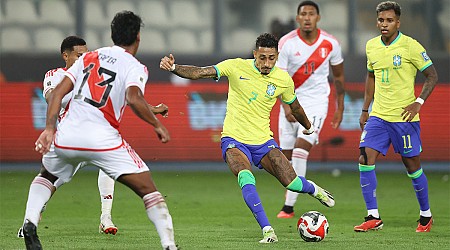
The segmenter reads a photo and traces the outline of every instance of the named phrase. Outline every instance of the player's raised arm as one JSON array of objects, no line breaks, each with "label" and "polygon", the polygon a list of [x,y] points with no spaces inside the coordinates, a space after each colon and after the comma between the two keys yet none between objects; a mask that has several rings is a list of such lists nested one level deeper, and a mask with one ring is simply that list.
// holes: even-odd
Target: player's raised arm
[{"label": "player's raised arm", "polygon": [[306,129],[302,132],[307,135],[314,133],[314,128],[308,119],[306,114],[305,114],[304,110],[298,101],[298,99],[294,99],[296,100],[290,104],[290,107],[292,111],[292,115],[296,118],[296,120]]},{"label": "player's raised arm", "polygon": [[171,54],[168,56],[166,56],[161,59],[160,66],[161,69],[169,71],[181,77],[194,80],[204,78],[213,78],[217,76],[216,69],[212,66],[201,67],[190,65],[179,65],[175,64],[175,57]]}]

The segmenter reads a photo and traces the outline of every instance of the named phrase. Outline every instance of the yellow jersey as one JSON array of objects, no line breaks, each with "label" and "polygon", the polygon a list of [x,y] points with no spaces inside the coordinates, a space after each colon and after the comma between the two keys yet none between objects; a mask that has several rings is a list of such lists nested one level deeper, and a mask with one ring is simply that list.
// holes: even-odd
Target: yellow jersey
[{"label": "yellow jersey", "polygon": [[[401,115],[403,108],[414,102],[416,98],[414,92],[414,87],[417,70],[423,71],[432,64],[432,62],[421,44],[414,39],[399,32],[397,37],[389,46],[385,45],[381,38],[381,35],[369,40],[366,45],[367,65],[368,72],[373,72],[375,76],[375,90],[372,108],[370,115],[378,117],[389,122],[403,122]],[[418,113],[412,121],[420,121]]]},{"label": "yellow jersey", "polygon": [[281,96],[282,101],[288,104],[294,102],[296,98],[293,81],[289,74],[275,66],[268,75],[264,75],[256,68],[254,59],[245,59],[237,58],[223,61],[214,66],[217,73],[217,80],[222,76],[228,76],[229,86],[227,102],[227,109],[222,133],[222,137],[231,137],[240,142],[252,145],[260,145],[272,139],[273,133],[270,128],[270,113],[277,100],[277,96]]}]

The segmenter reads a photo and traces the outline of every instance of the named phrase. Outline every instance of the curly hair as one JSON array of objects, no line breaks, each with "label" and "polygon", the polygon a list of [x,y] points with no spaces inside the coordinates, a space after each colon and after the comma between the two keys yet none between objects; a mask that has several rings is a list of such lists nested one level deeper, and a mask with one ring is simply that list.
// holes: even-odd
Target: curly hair
[{"label": "curly hair", "polygon": [[140,28],[143,27],[143,23],[141,17],[137,15],[130,11],[121,11],[115,15],[111,23],[111,37],[114,45],[123,46],[128,46],[132,44],[136,41],[138,33],[140,32]]},{"label": "curly hair", "polygon": [[60,49],[61,54],[66,51],[68,51],[70,52],[74,50],[74,46],[81,46],[86,45],[86,44],[85,40],[77,36],[68,36],[63,40],[61,44]]},{"label": "curly hair", "polygon": [[376,13],[378,14],[383,11],[390,10],[394,10],[395,13],[397,17],[400,17],[401,13],[401,9],[400,5],[396,2],[392,1],[384,1],[386,2],[381,2],[381,3],[377,5],[376,9]]},{"label": "curly hair", "polygon": [[258,49],[260,47],[271,48],[276,48],[274,49],[278,50],[278,39],[273,35],[269,33],[265,33],[258,36],[258,37],[256,41],[256,49]]}]

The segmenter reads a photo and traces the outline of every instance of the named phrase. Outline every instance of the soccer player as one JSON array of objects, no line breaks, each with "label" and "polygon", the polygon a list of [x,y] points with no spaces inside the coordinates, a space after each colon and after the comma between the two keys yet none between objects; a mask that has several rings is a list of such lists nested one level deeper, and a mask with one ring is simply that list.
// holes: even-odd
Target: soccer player
[{"label": "soccer player", "polygon": [[[377,26],[380,31],[381,35],[369,40],[366,45],[367,65],[368,72],[366,81],[364,101],[360,118],[360,125],[363,130],[360,141],[360,155],[359,159],[360,183],[368,214],[363,223],[354,227],[355,232],[365,232],[369,230],[377,230],[383,228],[383,223],[379,214],[376,195],[377,181],[375,171],[375,163],[380,153],[385,155],[391,143],[395,152],[400,154],[403,163],[412,182],[420,208],[420,217],[416,232],[429,232],[433,222],[428,196],[428,182],[420,162],[420,153],[422,149],[420,134],[420,123],[418,114],[425,100],[429,97],[433,90],[438,78],[435,68],[422,45],[412,38],[407,36],[399,31],[401,10],[400,6],[397,2],[387,1],[381,3],[376,7],[377,19]],[[421,71],[426,78],[419,97],[414,96],[414,84],[417,70]],[[372,108],[369,116],[369,106],[373,100]]]},{"label": "soccer player", "polygon": [[170,71],[181,77],[190,79],[209,78],[214,78],[218,79],[223,76],[228,76],[229,86],[227,109],[221,139],[222,156],[227,163],[231,171],[237,178],[244,200],[256,219],[263,232],[263,238],[259,243],[270,243],[278,241],[276,234],[268,220],[255,186],[256,182],[251,170],[251,164],[265,170],[277,178],[282,185],[292,191],[310,194],[326,206],[333,207],[335,202],[331,194],[314,183],[296,175],[290,163],[281,152],[279,147],[272,137],[273,133],[270,129],[270,113],[280,95],[282,101],[290,105],[294,117],[305,127],[304,134],[311,134],[315,131],[295,96],[292,78],[284,71],[275,66],[278,55],[278,41],[273,35],[265,33],[259,36],[256,41],[256,46],[253,52],[254,59],[229,59],[212,66],[202,67],[175,64],[175,59],[172,54],[161,59],[160,68]]},{"label": "soccer player", "polygon": [[[48,153],[54,140],[54,157],[43,157],[43,169],[30,185],[23,229],[26,249],[42,249],[37,233],[40,212],[43,206],[50,198],[53,185],[56,180],[60,179],[66,182],[70,180],[78,164],[92,165],[99,168],[110,177],[126,185],[142,198],[149,219],[154,223],[164,249],[177,249],[174,240],[172,220],[163,196],[157,190],[147,166],[130,146],[122,137],[118,130],[125,106],[128,104],[137,116],[154,127],[154,130],[161,142],[165,143],[170,140],[170,135],[162,123],[155,117],[143,96],[144,88],[148,78],[148,69],[135,58],[140,42],[141,18],[130,11],[123,11],[116,14],[111,23],[111,35],[114,45],[83,54],[66,72],[62,82],[57,85],[50,95],[45,129],[37,140],[35,150],[43,154]],[[63,97],[72,91],[69,108],[58,125],[56,134],[56,124]]]},{"label": "soccer player", "polygon": [[[61,81],[64,77],[65,73],[83,53],[88,51],[85,40],[76,36],[67,36],[62,42],[60,48],[62,58],[65,62],[65,67],[49,70],[45,75],[43,83],[43,95],[48,103],[51,92]],[[117,234],[118,229],[112,221],[111,214],[115,181],[103,172],[104,171],[99,170],[98,181],[98,186],[101,202],[101,214],[100,219],[99,232],[107,234]],[[158,114],[166,115],[168,111],[168,107],[164,104],[160,104],[157,106],[152,108],[153,113]],[[64,97],[61,104],[60,118],[64,115],[68,103],[71,97],[70,93]],[[59,178],[54,184],[52,191],[52,195],[63,183]],[[53,157],[54,151],[53,144],[51,147],[50,153],[44,155],[43,157]],[[23,231],[21,226],[18,232],[18,237],[23,239]],[[73,173],[75,174],[83,164],[80,164]],[[43,210],[45,210],[46,205],[44,205]]]},{"label": "soccer player", "polygon": [[[333,73],[333,77],[336,90],[337,107],[330,126],[335,129],[339,127],[343,117],[344,105],[344,69],[341,48],[336,38],[318,28],[317,24],[321,18],[318,5],[312,1],[303,1],[298,5],[296,20],[300,27],[280,38],[279,48],[280,52],[276,66],[283,70],[287,71],[294,81],[296,95],[307,116],[312,119],[311,121],[315,129],[314,133],[310,135],[304,135],[301,131],[305,128],[300,125],[292,114],[289,105],[282,104],[279,115],[279,140],[282,151],[291,162],[297,175],[305,177],[309,153],[313,146],[319,144],[319,134],[327,116],[330,88],[328,80],[330,64]],[[287,190],[284,205],[278,214],[277,218],[294,218],[294,206],[297,199],[298,193]]]}]

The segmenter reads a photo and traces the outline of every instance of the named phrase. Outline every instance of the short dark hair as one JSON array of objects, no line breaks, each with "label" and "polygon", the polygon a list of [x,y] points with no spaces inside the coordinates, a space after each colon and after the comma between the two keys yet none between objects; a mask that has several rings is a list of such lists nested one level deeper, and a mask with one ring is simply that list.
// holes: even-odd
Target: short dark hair
[{"label": "short dark hair", "polygon": [[401,15],[401,9],[400,5],[396,2],[392,1],[386,1],[378,4],[376,8],[376,13],[378,14],[383,11],[391,10],[395,10],[394,11],[397,17],[400,17]]},{"label": "short dark hair", "polygon": [[86,45],[86,44],[85,40],[77,36],[68,36],[63,40],[61,44],[60,49],[61,54],[66,51],[70,51],[70,52],[74,50],[74,46],[82,46]]},{"label": "short dark hair", "polygon": [[111,37],[114,45],[124,46],[128,46],[132,44],[137,40],[137,36],[140,31],[140,29],[143,25],[141,17],[137,15],[130,11],[121,11],[116,14],[113,19],[111,23]]},{"label": "short dark hair", "polygon": [[297,9],[297,15],[300,11],[301,7],[306,6],[311,6],[315,7],[315,8],[317,12],[317,14],[320,14],[319,8],[318,4],[313,1],[304,1],[300,3]]},{"label": "short dark hair", "polygon": [[258,37],[256,41],[256,49],[258,49],[260,47],[271,48],[276,48],[274,49],[278,50],[278,39],[273,35],[269,33],[264,33],[259,36]]}]

